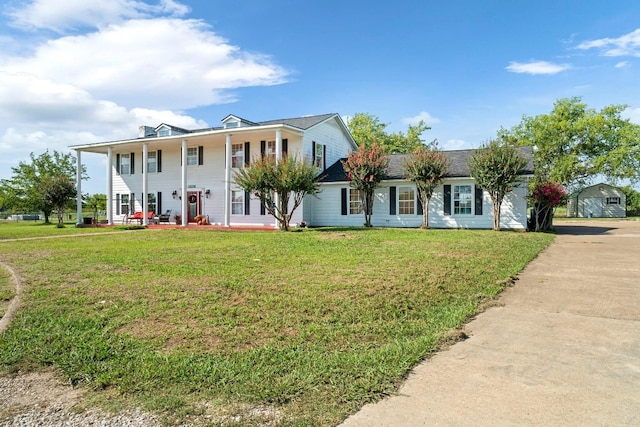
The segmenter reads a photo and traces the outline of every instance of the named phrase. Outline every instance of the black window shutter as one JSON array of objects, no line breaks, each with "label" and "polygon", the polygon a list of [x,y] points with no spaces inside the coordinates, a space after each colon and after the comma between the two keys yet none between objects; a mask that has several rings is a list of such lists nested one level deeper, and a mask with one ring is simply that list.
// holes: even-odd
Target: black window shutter
[{"label": "black window shutter", "polygon": [[416,209],[417,215],[423,215],[423,206],[420,197],[417,197],[417,211]]},{"label": "black window shutter", "polygon": [[341,191],[341,215],[347,215],[347,193],[348,189],[346,188],[342,188]]},{"label": "black window shutter", "polygon": [[163,211],[162,210],[162,193],[160,192],[158,192],[156,198],[156,214],[160,215]]},{"label": "black window shutter", "polygon": [[260,143],[261,144],[260,146],[261,158],[263,158],[265,157],[266,147],[266,142],[265,140],[261,140]]},{"label": "black window shutter", "polygon": [[244,161],[245,167],[248,167],[250,164],[250,142],[245,142],[244,145],[244,157],[245,157]]},{"label": "black window shutter", "polygon": [[119,175],[120,175],[120,154],[116,154],[116,174]]},{"label": "black window shutter", "polygon": [[244,215],[250,215],[250,193],[245,191],[244,196]]},{"label": "black window shutter", "polygon": [[316,142],[314,141],[312,141],[312,152],[311,161],[313,166],[318,166],[316,162]]},{"label": "black window shutter", "polygon": [[476,186],[475,191],[475,215],[482,215],[483,213],[483,190],[480,188]]},{"label": "black window shutter", "polygon": [[120,215],[120,194],[118,193],[117,192],[115,196],[116,198],[116,215]]},{"label": "black window shutter", "polygon": [[396,188],[395,186],[391,186],[390,188],[389,186],[389,214],[392,215],[396,215]]},{"label": "black window shutter", "polygon": [[444,214],[447,215],[451,215],[451,185],[444,185]]},{"label": "black window shutter", "polygon": [[326,170],[326,145],[323,145],[323,170]]},{"label": "black window shutter", "polygon": [[288,139],[283,139],[282,142],[282,152],[283,156],[287,156],[288,152]]},{"label": "black window shutter", "polygon": [[181,147],[180,154],[180,166],[182,166],[182,155],[183,151]]},{"label": "black window shutter", "polygon": [[157,150],[156,160],[157,164],[157,173],[162,172],[162,150]]},{"label": "black window shutter", "polygon": [[134,213],[135,211],[135,195],[134,193],[130,193],[129,210],[130,213]]},{"label": "black window shutter", "polygon": [[135,155],[134,153],[130,153],[130,174],[132,174],[132,176],[135,172]]},{"label": "black window shutter", "polygon": [[266,208],[264,203],[262,202],[261,201],[260,208],[260,215],[266,215]]},{"label": "black window shutter", "polygon": [[203,146],[198,146],[198,165],[203,165]]}]

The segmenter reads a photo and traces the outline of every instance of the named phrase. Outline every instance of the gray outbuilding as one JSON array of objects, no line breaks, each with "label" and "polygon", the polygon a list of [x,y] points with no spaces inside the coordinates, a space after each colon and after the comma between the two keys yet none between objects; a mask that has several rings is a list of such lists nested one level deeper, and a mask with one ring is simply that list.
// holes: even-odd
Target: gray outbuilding
[{"label": "gray outbuilding", "polygon": [[626,197],[624,192],[617,187],[601,183],[583,189],[574,193],[569,196],[567,206],[567,217],[602,218],[622,218],[626,217]]}]

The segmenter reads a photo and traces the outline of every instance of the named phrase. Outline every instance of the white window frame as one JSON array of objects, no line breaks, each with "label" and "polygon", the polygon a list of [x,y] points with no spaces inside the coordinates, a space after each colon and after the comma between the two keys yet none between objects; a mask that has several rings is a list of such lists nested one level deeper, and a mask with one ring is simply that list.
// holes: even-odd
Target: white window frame
[{"label": "white window frame", "polygon": [[188,147],[187,150],[187,166],[198,166],[199,162],[198,155],[199,150],[198,147]]},{"label": "white window frame", "polygon": [[[473,184],[458,184],[453,186],[453,190],[452,201],[453,205],[452,207],[452,211],[454,215],[473,215],[473,207],[474,199]],[[468,192],[460,192],[463,187],[470,189]]]},{"label": "white window frame", "polygon": [[231,195],[231,215],[244,215],[244,210],[245,202],[244,198],[246,193],[242,190],[232,190]]},{"label": "white window frame", "polygon": [[323,168],[324,164],[323,166],[324,152],[323,154],[324,147],[323,145],[319,143],[315,143],[315,155],[314,164],[316,167]]},{"label": "white window frame", "polygon": [[157,135],[158,137],[162,137],[171,136],[171,129],[166,127],[165,127],[158,129]]},{"label": "white window frame", "polygon": [[147,173],[157,173],[157,151],[149,151],[147,154],[147,170],[146,168]]},{"label": "white window frame", "polygon": [[[416,191],[414,187],[405,186],[403,187],[398,187],[397,193],[398,215],[416,215]],[[405,196],[403,199],[403,195]]]},{"label": "white window frame", "polygon": [[157,215],[159,214],[157,210],[157,194],[155,193],[148,193],[147,198],[147,211],[155,213]]},{"label": "white window frame", "polygon": [[361,190],[349,188],[348,213],[350,215],[360,215],[364,213],[364,192]]},{"label": "white window frame", "polygon": [[244,144],[240,143],[238,144],[232,144],[232,168],[244,168]]},{"label": "white window frame", "polygon": [[265,148],[265,158],[270,159],[275,159],[276,155],[276,141],[272,140],[273,141],[266,141]]},{"label": "white window frame", "polygon": [[121,194],[120,197],[120,210],[121,214],[125,215],[129,215],[131,213],[130,204],[130,195],[128,194]]},{"label": "white window frame", "polygon": [[[131,173],[131,160],[130,153],[122,153],[124,154],[120,154],[120,170],[118,171],[120,175],[130,175]],[[125,167],[127,168],[125,172]]]}]

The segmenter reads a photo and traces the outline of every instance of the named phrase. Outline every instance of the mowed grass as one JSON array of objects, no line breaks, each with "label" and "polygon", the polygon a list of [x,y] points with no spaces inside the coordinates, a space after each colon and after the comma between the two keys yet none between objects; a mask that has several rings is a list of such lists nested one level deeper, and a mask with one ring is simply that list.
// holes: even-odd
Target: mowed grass
[{"label": "mowed grass", "polygon": [[9,239],[30,238],[53,236],[60,236],[97,233],[106,232],[111,232],[128,228],[135,228],[135,225],[131,227],[122,226],[110,227],[76,227],[75,223],[64,223],[64,228],[57,228],[57,219],[53,219],[54,222],[47,224],[42,221],[22,221],[0,220],[0,241]]},{"label": "mowed grass", "polygon": [[16,290],[15,285],[11,279],[10,273],[0,265],[0,318],[4,315],[9,305],[11,300],[16,294]]},{"label": "mowed grass", "polygon": [[505,287],[505,279],[520,272],[553,238],[551,234],[459,230],[351,229],[325,228],[291,232],[235,232],[192,230],[150,230],[68,239],[51,239],[0,243],[0,259],[13,267],[24,280],[23,306],[7,331],[0,338],[0,371],[32,370],[50,366],[59,368],[71,383],[91,388],[94,402],[109,403],[112,407],[137,406],[164,415],[168,424],[207,419],[212,425],[252,425],[271,420],[280,425],[330,426],[338,423],[362,405],[393,393],[410,369],[437,349],[449,335]]}]

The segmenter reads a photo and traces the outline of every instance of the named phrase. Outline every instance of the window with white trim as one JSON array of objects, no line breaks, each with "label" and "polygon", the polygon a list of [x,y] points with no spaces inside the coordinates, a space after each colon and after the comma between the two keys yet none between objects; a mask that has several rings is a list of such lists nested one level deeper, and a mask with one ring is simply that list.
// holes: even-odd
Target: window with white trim
[{"label": "window with white trim", "polygon": [[268,141],[266,142],[265,151],[265,157],[269,159],[275,159],[276,155],[276,142],[274,141]]},{"label": "window with white trim", "polygon": [[120,175],[129,175],[131,172],[130,154],[128,153],[126,154],[120,154]]},{"label": "window with white trim", "polygon": [[364,211],[364,191],[350,188],[349,191],[349,215],[356,214],[362,214]]},{"label": "window with white trim", "polygon": [[157,152],[155,151],[150,151],[149,153],[148,151],[147,162],[147,173],[156,173],[157,171]]},{"label": "window with white trim", "polygon": [[188,147],[187,150],[187,165],[189,166],[198,165],[198,147]]},{"label": "window with white trim", "polygon": [[323,168],[323,157],[324,159],[323,150],[324,146],[322,144],[316,143],[315,144],[315,153],[314,164],[316,167]]},{"label": "window with white trim", "polygon": [[455,185],[453,192],[453,214],[472,215],[472,205],[473,201],[472,190],[472,185]]},{"label": "window with white trim", "polygon": [[121,194],[120,197],[120,205],[121,213],[124,215],[128,215],[130,211],[130,206],[129,201],[130,203],[130,198],[129,194]]},{"label": "window with white trim", "polygon": [[232,215],[244,215],[244,194],[245,194],[243,190],[232,190],[231,211]]},{"label": "window with white trim", "polygon": [[156,209],[157,207],[157,198],[155,193],[149,193],[147,199],[147,211],[149,212],[158,213]]},{"label": "window with white trim", "polygon": [[398,213],[401,215],[415,215],[415,189],[411,187],[398,187]]},{"label": "window with white trim", "polygon": [[159,129],[157,133],[158,137],[162,137],[169,136],[171,135],[171,131],[169,128],[165,127]]},{"label": "window with white trim", "polygon": [[242,168],[244,165],[244,145],[242,144],[232,144],[232,168]]}]

